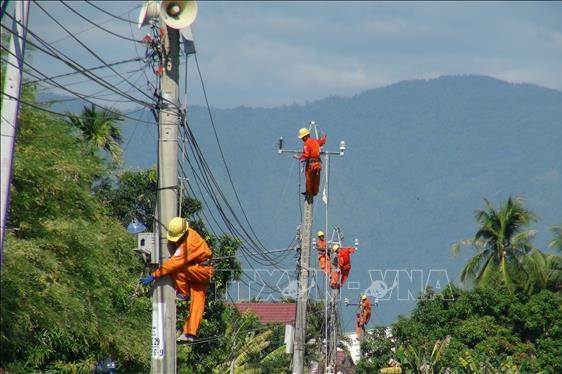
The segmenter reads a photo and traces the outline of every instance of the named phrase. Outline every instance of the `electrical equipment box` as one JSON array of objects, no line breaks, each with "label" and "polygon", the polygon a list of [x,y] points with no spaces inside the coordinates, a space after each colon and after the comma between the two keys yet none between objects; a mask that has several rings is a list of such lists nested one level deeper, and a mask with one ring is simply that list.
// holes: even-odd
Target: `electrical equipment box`
[{"label": "electrical equipment box", "polygon": [[145,232],[143,233],[139,233],[137,237],[138,241],[138,245],[135,251],[141,254],[146,262],[149,264],[159,264],[159,248],[158,237],[156,233]]}]

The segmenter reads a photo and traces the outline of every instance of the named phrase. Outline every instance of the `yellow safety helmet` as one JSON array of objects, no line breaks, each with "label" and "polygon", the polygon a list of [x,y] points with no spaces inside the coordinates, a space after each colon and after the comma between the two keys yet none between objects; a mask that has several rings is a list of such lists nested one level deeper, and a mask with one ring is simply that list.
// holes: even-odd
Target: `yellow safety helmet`
[{"label": "yellow safety helmet", "polygon": [[187,220],[181,217],[175,217],[170,220],[168,227],[167,239],[172,242],[177,242],[185,233],[188,229],[189,224]]},{"label": "yellow safety helmet", "polygon": [[306,128],[301,128],[299,131],[299,135],[298,135],[300,139],[301,139],[306,136],[310,134],[310,131]]},{"label": "yellow safety helmet", "polygon": [[334,252],[338,250],[339,250],[340,246],[338,244],[334,244],[332,247],[332,249]]},{"label": "yellow safety helmet", "polygon": [[367,298],[368,297],[364,294],[361,295],[361,300],[366,300]]},{"label": "yellow safety helmet", "polygon": [[323,236],[324,236],[324,232],[322,231],[318,231],[317,234],[318,237]]}]

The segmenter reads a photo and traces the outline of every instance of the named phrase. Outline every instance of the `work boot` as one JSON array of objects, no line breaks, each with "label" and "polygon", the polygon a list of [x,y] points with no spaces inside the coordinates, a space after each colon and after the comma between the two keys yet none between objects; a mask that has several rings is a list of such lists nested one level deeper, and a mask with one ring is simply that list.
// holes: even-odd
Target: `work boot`
[{"label": "work boot", "polygon": [[187,334],[183,333],[177,338],[176,343],[178,344],[182,344],[193,343],[195,340],[195,336],[191,334]]}]

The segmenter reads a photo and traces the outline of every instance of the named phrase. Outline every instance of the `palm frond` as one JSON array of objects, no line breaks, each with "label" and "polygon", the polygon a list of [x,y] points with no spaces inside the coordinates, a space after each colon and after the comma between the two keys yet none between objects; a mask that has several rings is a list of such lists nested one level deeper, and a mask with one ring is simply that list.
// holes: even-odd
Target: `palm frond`
[{"label": "palm frond", "polygon": [[562,252],[562,225],[555,225],[551,227],[550,228],[550,232],[551,231],[554,237],[554,239],[548,244],[548,248],[554,249],[559,251]]}]

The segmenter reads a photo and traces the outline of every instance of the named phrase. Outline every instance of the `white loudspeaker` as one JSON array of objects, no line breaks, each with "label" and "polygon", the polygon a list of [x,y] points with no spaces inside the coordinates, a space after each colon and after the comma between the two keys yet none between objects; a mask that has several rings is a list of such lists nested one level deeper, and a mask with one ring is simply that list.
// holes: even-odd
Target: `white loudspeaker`
[{"label": "white loudspeaker", "polygon": [[197,15],[198,6],[196,0],[165,0],[161,2],[161,15],[165,23],[170,27],[176,29],[182,29],[191,25],[194,21]]},{"label": "white loudspeaker", "polygon": [[138,24],[139,29],[144,26],[148,24],[148,22],[152,19],[158,18],[160,15],[160,1],[146,0],[141,9]]}]

